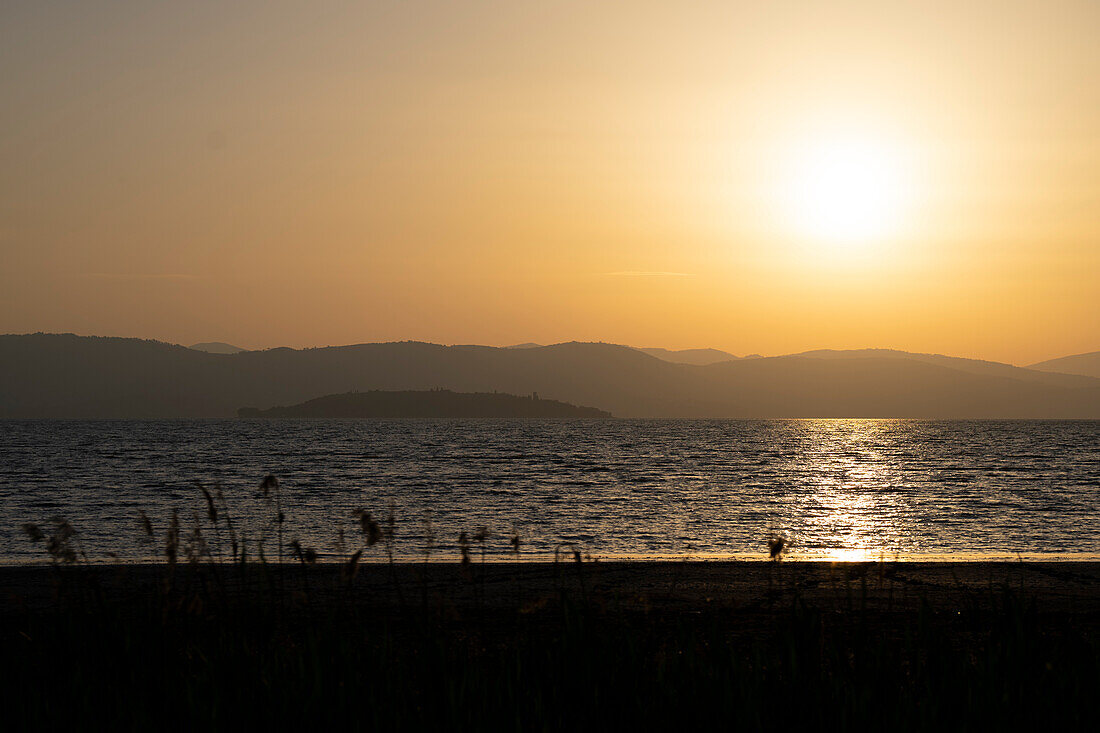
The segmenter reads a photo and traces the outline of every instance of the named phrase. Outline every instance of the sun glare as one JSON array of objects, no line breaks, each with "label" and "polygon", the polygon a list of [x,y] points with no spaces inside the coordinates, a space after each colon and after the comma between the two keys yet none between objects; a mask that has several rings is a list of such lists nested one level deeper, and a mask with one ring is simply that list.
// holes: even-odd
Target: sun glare
[{"label": "sun glare", "polygon": [[832,249],[855,250],[882,243],[901,232],[912,196],[910,175],[901,146],[873,137],[852,135],[817,137],[788,149],[789,157],[778,192],[778,209],[785,229],[801,239],[828,246]]}]

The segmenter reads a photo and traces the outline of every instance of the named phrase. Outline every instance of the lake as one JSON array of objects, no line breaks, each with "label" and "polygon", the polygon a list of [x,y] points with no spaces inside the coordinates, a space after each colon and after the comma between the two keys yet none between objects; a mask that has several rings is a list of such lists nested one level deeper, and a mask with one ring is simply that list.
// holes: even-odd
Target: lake
[{"label": "lake", "polygon": [[[158,558],[171,511],[178,508],[185,534],[198,517],[206,523],[206,503],[196,481],[210,488],[220,482],[237,530],[253,545],[263,535],[269,557],[277,553],[272,509],[258,488],[265,474],[278,476],[285,515],[284,544],[294,538],[326,557],[342,556],[361,542],[356,508],[395,518],[394,555],[400,559],[457,559],[457,535],[488,529],[488,539],[471,543],[475,558],[508,558],[512,533],[520,535],[522,557],[549,557],[557,551],[605,557],[766,557],[768,536],[782,533],[790,542],[790,558],[857,559],[947,557],[952,559],[1029,556],[1079,557],[1100,552],[1100,421],[748,420],[302,420],[0,421],[0,561],[25,562],[46,558],[42,546],[31,543],[19,526],[62,515],[76,527],[81,548],[91,560]],[[152,519],[157,539],[147,539],[138,520],[140,510]],[[381,543],[365,551],[365,559],[384,559],[387,552]],[[218,539],[206,525],[207,541]]]}]

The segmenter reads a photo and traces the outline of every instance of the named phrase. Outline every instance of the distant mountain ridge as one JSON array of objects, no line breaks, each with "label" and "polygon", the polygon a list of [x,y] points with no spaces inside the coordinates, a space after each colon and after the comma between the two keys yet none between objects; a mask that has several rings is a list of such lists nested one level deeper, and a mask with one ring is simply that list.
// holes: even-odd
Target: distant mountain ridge
[{"label": "distant mountain ridge", "polygon": [[823,359],[879,358],[917,361],[946,367],[970,373],[1029,380],[1071,387],[1078,386],[1089,386],[1091,382],[1071,373],[1053,373],[1049,371],[1041,372],[1035,370],[997,362],[933,354],[907,352],[889,349],[862,349],[860,350],[817,350],[798,353],[789,356]]},{"label": "distant mountain ridge", "polygon": [[1069,356],[1045,361],[1031,365],[1027,368],[1042,371],[1057,372],[1095,377],[1100,378],[1100,351]]},{"label": "distant mountain ridge", "polygon": [[264,409],[242,408],[238,410],[238,417],[295,418],[611,418],[610,412],[539,398],[537,394],[526,397],[501,393],[460,393],[447,390],[393,391],[354,392],[320,397],[293,406]]},{"label": "distant mountain ridge", "polygon": [[620,417],[747,417],[1100,418],[1100,379],[1038,371],[989,362],[873,350],[849,352],[808,352],[802,355],[730,360],[702,366],[671,363],[626,346],[574,342],[521,349],[400,342],[297,350],[285,348],[217,355],[157,341],[53,334],[0,335],[0,417],[148,418],[163,417],[230,417],[243,405],[291,405],[325,395],[357,391],[446,389],[458,392],[538,393],[545,398],[604,409]]},{"label": "distant mountain ridge", "polygon": [[[625,347],[631,348],[664,361],[683,364],[706,365],[741,358],[727,352],[711,348],[672,350],[654,347],[643,348],[639,347]],[[532,342],[528,342],[504,347],[510,349],[524,349],[541,348],[545,345]],[[751,358],[759,356],[753,354]]]},{"label": "distant mountain ridge", "polygon": [[209,353],[228,354],[232,354],[239,353],[246,350],[246,349],[222,342],[203,342],[189,346],[188,348]]},{"label": "distant mountain ridge", "polygon": [[735,360],[741,358],[727,352],[710,348],[674,350],[652,347],[647,348],[637,348],[637,350],[668,362],[704,366],[725,361]]}]

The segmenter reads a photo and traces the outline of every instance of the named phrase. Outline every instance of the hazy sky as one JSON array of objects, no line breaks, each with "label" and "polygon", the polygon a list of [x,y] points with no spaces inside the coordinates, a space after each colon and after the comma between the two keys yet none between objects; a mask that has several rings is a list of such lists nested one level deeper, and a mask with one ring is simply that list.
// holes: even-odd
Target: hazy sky
[{"label": "hazy sky", "polygon": [[120,2],[1,1],[0,28],[0,332],[54,331],[147,337],[183,343],[222,339],[245,347],[300,346],[411,339],[450,343],[595,340],[674,348],[705,346],[770,354],[817,348],[893,347],[1025,363],[1100,347],[1100,2],[592,2]]}]

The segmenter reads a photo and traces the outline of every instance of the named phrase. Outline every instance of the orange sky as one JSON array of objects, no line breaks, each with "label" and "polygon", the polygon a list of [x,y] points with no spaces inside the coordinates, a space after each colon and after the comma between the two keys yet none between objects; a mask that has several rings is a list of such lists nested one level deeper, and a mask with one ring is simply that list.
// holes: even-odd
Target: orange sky
[{"label": "orange sky", "polygon": [[[500,345],[525,341],[597,340],[673,348],[712,346],[737,353],[775,354],[817,348],[889,347],[1025,363],[1100,347],[1100,2],[966,2],[939,3],[540,2],[239,3],[11,2],[0,12],[0,332],[54,331],[147,337],[183,343],[218,339],[247,347],[319,345],[406,339]],[[878,167],[848,175],[852,147]]]}]

